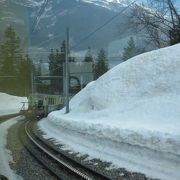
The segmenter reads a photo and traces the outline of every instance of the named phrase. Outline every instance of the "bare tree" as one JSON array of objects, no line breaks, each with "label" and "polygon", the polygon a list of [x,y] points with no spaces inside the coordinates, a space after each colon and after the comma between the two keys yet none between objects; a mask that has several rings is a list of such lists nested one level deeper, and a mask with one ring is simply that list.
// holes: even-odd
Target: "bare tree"
[{"label": "bare tree", "polygon": [[132,11],[131,18],[131,25],[139,31],[145,31],[146,37],[149,42],[152,41],[158,48],[174,44],[180,42],[180,15],[176,6],[175,8],[175,2],[172,0],[147,0],[147,3],[146,8],[142,5],[135,4]]}]

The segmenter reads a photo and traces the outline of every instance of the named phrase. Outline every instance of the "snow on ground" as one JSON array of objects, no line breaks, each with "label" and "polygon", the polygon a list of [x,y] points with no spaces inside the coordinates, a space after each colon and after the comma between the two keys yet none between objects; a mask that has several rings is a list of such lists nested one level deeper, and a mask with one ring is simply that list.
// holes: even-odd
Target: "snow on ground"
[{"label": "snow on ground", "polygon": [[92,159],[99,157],[101,160],[110,161],[117,167],[123,167],[131,171],[144,172],[147,176],[156,178],[180,180],[180,172],[178,168],[180,167],[180,75],[180,44],[177,45],[149,52],[135,57],[115,67],[102,76],[96,81],[91,83],[74,97],[70,103],[70,113],[65,115],[64,110],[51,112],[47,118],[39,122],[39,128],[45,132],[45,138],[52,138],[56,139],[57,143],[61,143],[66,144],[66,148],[82,153],[88,153]]},{"label": "snow on ground", "polygon": [[1,93],[0,91],[0,116],[12,114],[18,113],[21,110],[22,104],[23,106],[22,102],[27,102],[27,98],[25,97],[21,97],[13,96],[5,93]]},{"label": "snow on ground", "polygon": [[21,116],[17,116],[19,117],[13,118],[0,124],[0,175],[3,175],[11,180],[18,180],[22,179],[22,178],[14,173],[10,168],[9,163],[14,161],[12,159],[11,152],[7,149],[6,148],[7,140],[7,136],[8,130],[10,127],[16,123],[18,122],[16,121],[22,120],[23,117]]}]

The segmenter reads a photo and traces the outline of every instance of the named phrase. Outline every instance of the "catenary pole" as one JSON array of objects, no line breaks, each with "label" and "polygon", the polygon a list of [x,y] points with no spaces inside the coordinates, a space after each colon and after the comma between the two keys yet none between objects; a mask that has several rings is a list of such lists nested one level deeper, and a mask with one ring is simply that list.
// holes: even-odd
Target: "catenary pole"
[{"label": "catenary pole", "polygon": [[32,71],[31,73],[31,82],[32,94],[34,94],[34,77]]},{"label": "catenary pole", "polygon": [[66,94],[65,98],[66,112],[67,113],[69,113],[69,28],[67,28],[66,31],[66,53],[65,68],[65,72],[66,76],[64,77],[66,77],[65,82],[66,80],[65,87],[65,96]]},{"label": "catenary pole", "polygon": [[66,69],[66,65],[64,64],[66,64],[64,59],[63,64],[63,98],[64,96],[63,104],[65,105],[66,89],[65,85],[66,87],[65,83],[66,85],[66,71],[65,73]]}]

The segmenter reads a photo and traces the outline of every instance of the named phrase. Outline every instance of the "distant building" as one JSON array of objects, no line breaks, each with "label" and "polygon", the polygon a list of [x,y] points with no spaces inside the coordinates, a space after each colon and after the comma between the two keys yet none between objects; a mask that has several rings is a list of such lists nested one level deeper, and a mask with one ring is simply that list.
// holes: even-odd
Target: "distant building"
[{"label": "distant building", "polygon": [[[90,82],[94,80],[93,66],[93,62],[71,62],[69,63],[70,83],[70,93],[76,93]],[[34,84],[34,88],[35,93],[50,94],[63,94],[63,81],[62,77],[57,78],[55,77],[51,77],[49,73],[48,63],[42,63],[41,66],[41,74],[39,77],[33,78],[35,79]],[[55,84],[53,88],[51,87],[55,82]]]},{"label": "distant building", "polygon": [[[90,82],[94,80],[93,67],[93,62],[71,62],[70,61],[69,66],[70,77],[75,77],[79,80],[81,88],[85,86]],[[71,80],[70,83],[71,88],[72,87],[76,84],[75,83],[72,78]]]}]

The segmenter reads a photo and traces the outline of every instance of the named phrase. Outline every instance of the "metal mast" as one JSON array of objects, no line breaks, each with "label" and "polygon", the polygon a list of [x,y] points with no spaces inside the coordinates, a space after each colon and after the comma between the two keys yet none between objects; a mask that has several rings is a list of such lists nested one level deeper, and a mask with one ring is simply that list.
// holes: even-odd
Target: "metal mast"
[{"label": "metal mast", "polygon": [[66,31],[66,53],[65,68],[65,99],[66,113],[69,113],[69,28],[67,28]]}]

